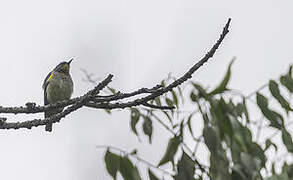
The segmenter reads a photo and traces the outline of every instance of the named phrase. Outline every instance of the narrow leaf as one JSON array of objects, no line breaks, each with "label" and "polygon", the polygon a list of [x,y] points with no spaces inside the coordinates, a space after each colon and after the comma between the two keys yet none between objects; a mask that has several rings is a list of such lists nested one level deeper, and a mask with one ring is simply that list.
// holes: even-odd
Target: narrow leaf
[{"label": "narrow leaf", "polygon": [[139,121],[140,116],[140,112],[135,108],[131,108],[131,118],[130,125],[133,132],[137,135],[138,135],[136,128],[136,125]]},{"label": "narrow leaf", "polygon": [[120,161],[121,157],[113,153],[108,150],[107,151],[104,158],[105,158],[105,160],[106,168],[108,172],[113,178],[114,179],[116,179],[116,175],[118,170],[119,170],[120,166]]},{"label": "narrow leaf", "polygon": [[177,108],[178,108],[178,98],[176,92],[172,89],[171,93],[172,93],[173,102],[174,102]]},{"label": "narrow leaf", "polygon": [[178,173],[174,178],[176,180],[194,180],[195,166],[195,165],[192,159],[184,152],[183,153],[181,159],[178,163],[177,165],[177,169]]},{"label": "narrow leaf", "polygon": [[284,144],[289,152],[293,153],[293,145],[292,138],[289,132],[284,128],[282,130],[282,139]]},{"label": "narrow leaf", "polygon": [[191,121],[193,114],[193,113],[189,115],[187,122],[188,128],[192,136],[194,136],[194,135],[191,125]]},{"label": "narrow leaf", "polygon": [[167,96],[165,100],[168,106],[173,106],[173,101],[169,98]]},{"label": "narrow leaf", "polygon": [[158,165],[159,166],[160,166],[170,161],[173,162],[174,156],[176,154],[178,147],[180,143],[179,137],[176,136],[171,139],[170,139],[168,143],[167,148],[164,155],[160,161]]},{"label": "narrow leaf", "polygon": [[212,153],[216,154],[218,149],[219,144],[219,140],[217,139],[219,139],[216,133],[213,129],[212,127],[206,126],[208,127],[204,127],[203,134],[203,135],[205,142],[206,145],[210,151]]},{"label": "narrow leaf", "polygon": [[271,93],[273,96],[280,104],[287,112],[293,110],[290,107],[290,105],[286,99],[280,94],[279,86],[278,85],[275,81],[271,80],[270,80],[269,84],[269,88]]},{"label": "narrow leaf", "polygon": [[214,96],[213,95],[221,93],[227,90],[227,86],[231,76],[231,67],[234,61],[235,60],[232,60],[229,65],[228,68],[228,69],[225,75],[223,80],[222,81],[213,91],[209,93],[210,96]]},{"label": "narrow leaf", "polygon": [[149,141],[151,144],[152,140],[152,132],[153,130],[152,121],[148,116],[144,116],[143,128],[143,132],[149,137]]},{"label": "narrow leaf", "polygon": [[148,168],[148,172],[150,180],[158,180],[160,179],[156,177],[153,172],[149,169]]},{"label": "narrow leaf", "polygon": [[139,174],[139,171],[138,170],[128,158],[128,157],[124,156],[126,157],[121,158],[120,165],[120,172],[122,176],[125,180],[141,180],[141,178]]},{"label": "narrow leaf", "polygon": [[273,111],[268,108],[268,101],[266,97],[259,93],[258,92],[256,96],[257,102],[257,103],[263,114],[270,122],[271,124],[269,125],[276,128],[279,129],[283,126],[283,117],[279,114],[277,112]]},{"label": "narrow leaf", "polygon": [[293,93],[293,86],[292,71],[292,65],[291,65],[287,74],[283,76],[280,77],[280,81],[282,85],[286,87],[290,92],[291,93]]},{"label": "narrow leaf", "polygon": [[265,143],[266,144],[265,148],[265,152],[269,147],[273,146],[276,152],[278,149],[278,148],[276,144],[274,143],[269,139],[267,139]]}]

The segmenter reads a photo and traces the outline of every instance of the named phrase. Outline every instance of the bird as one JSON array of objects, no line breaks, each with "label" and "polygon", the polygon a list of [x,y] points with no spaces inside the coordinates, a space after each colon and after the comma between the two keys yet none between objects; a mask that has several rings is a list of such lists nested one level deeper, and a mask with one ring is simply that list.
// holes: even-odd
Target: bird
[{"label": "bird", "polygon": [[[73,81],[70,74],[70,65],[73,59],[71,59],[67,62],[62,62],[55,67],[46,77],[42,86],[42,87],[44,91],[44,105],[46,105],[59,102],[59,101],[68,100],[70,99],[73,92]],[[51,117],[53,115],[62,112],[63,108],[60,108],[56,109],[45,111],[45,118]],[[45,131],[51,132],[52,130],[52,123],[47,123],[45,127]]]}]

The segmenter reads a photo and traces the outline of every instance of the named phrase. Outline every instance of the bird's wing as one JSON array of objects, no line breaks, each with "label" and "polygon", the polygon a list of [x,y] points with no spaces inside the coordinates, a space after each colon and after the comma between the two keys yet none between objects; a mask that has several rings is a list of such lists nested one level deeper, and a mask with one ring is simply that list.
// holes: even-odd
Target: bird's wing
[{"label": "bird's wing", "polygon": [[51,71],[46,77],[44,81],[43,86],[42,86],[44,90],[44,104],[47,105],[48,104],[46,91],[47,85],[48,85],[51,78],[52,78],[53,74]]}]

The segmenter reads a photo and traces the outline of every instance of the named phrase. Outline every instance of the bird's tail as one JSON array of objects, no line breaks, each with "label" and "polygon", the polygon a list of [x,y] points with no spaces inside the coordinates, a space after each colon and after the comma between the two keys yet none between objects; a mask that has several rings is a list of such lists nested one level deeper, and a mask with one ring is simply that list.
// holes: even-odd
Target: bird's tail
[{"label": "bird's tail", "polygon": [[[50,117],[55,114],[62,112],[63,109],[56,109],[58,110],[53,110],[45,112],[45,118]],[[51,132],[52,131],[52,127],[53,123],[47,123],[45,127],[45,129],[46,131]]]},{"label": "bird's tail", "polygon": [[45,130],[49,132],[53,131],[52,130],[52,127],[53,123],[47,123],[45,127]]}]

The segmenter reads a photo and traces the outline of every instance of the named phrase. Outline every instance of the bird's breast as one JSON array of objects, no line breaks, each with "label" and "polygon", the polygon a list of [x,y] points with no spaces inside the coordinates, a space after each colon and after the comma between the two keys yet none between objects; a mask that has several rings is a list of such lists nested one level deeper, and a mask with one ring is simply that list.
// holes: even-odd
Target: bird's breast
[{"label": "bird's breast", "polygon": [[54,103],[56,102],[70,99],[71,96],[73,91],[73,83],[70,77],[61,77],[57,78],[51,79],[46,89],[47,91],[47,99],[49,103]]}]

